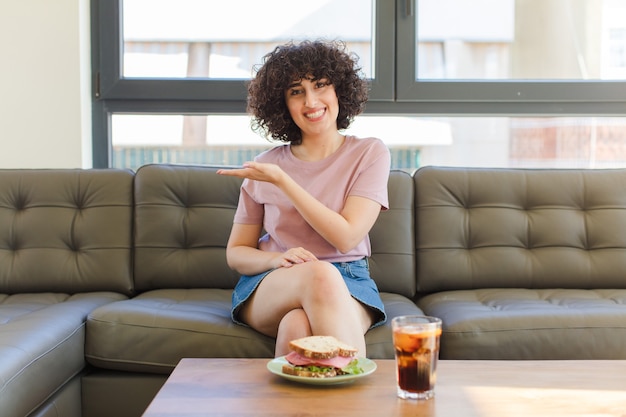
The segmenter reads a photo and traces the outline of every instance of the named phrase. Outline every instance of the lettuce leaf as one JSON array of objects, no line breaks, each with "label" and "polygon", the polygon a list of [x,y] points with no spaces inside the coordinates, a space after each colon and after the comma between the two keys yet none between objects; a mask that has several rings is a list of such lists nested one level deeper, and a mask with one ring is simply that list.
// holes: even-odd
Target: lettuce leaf
[{"label": "lettuce leaf", "polygon": [[296,366],[293,368],[297,369],[311,372],[322,373],[326,373],[331,371],[335,369],[338,369],[337,375],[341,375],[350,374],[355,375],[359,374],[364,373],[363,368],[359,366],[358,359],[354,359],[345,367],[340,369],[328,366],[311,365],[301,366]]},{"label": "lettuce leaf", "polygon": [[352,374],[354,375],[364,373],[364,372],[363,368],[359,366],[358,361],[358,359],[354,359],[345,367],[341,369],[342,372],[346,374]]},{"label": "lettuce leaf", "polygon": [[331,367],[327,367],[315,365],[309,365],[305,366],[295,366],[295,370],[296,369],[312,372],[315,372],[324,373],[332,371],[335,368]]}]

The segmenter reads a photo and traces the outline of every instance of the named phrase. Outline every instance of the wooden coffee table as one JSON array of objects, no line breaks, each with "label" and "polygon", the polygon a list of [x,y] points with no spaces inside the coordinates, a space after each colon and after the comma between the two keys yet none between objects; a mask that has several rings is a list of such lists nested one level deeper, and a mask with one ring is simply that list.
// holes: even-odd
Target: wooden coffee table
[{"label": "wooden coffee table", "polygon": [[269,372],[266,367],[269,359],[183,359],[176,368],[145,412],[144,417],[201,416],[323,416],[360,417],[417,416],[456,417],[475,416],[494,417],[563,416],[626,417],[626,361],[439,361],[435,399],[427,401],[414,401],[397,399],[395,389],[395,364],[393,360],[376,360],[377,370],[372,374],[344,385],[314,386],[291,382]]}]

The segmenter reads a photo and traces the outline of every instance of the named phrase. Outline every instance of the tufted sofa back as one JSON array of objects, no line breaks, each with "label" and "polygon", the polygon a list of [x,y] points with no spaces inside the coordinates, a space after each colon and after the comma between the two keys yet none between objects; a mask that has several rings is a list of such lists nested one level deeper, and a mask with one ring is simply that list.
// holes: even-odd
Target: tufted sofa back
[{"label": "tufted sofa back", "polygon": [[414,198],[413,179],[408,173],[398,170],[391,170],[388,185],[389,209],[380,213],[378,218],[370,233],[372,255],[369,261],[371,276],[375,280],[380,291],[399,294],[412,298],[416,292],[415,256],[414,215]]},{"label": "tufted sofa back", "polygon": [[74,293],[92,291],[114,291],[129,295],[133,288],[131,270],[132,202],[133,172],[124,170],[0,170],[0,293],[10,294],[30,292],[53,292]]},{"label": "tufted sofa back", "polygon": [[626,288],[626,170],[552,170],[530,169],[488,169],[425,167],[414,173],[415,187],[418,291],[425,292],[462,289],[495,288]]},{"label": "tufted sofa back", "polygon": [[[216,175],[217,167],[156,164],[143,166],[137,170],[135,181],[135,261],[134,268],[135,284],[138,291],[162,288],[233,288],[239,277],[226,263],[225,250],[239,196],[241,179]],[[373,256],[370,261],[372,275],[379,285],[380,290],[411,296],[415,295],[414,237],[412,233],[413,215],[413,180],[409,174],[399,171],[392,171],[389,188],[391,209],[382,213],[371,234]]]},{"label": "tufted sofa back", "polygon": [[225,250],[238,200],[241,181],[237,178],[221,176],[215,173],[217,168],[198,166],[155,164],[140,167],[136,172],[135,185],[135,238],[134,271],[136,290],[141,291],[164,288],[233,288],[238,277],[226,264]]}]

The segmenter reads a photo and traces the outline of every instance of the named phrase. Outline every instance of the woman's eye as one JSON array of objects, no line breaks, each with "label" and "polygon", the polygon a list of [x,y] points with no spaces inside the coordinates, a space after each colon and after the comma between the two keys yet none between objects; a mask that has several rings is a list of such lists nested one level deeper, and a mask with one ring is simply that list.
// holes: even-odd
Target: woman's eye
[{"label": "woman's eye", "polygon": [[316,83],[316,87],[318,88],[322,88],[328,85],[329,84],[328,81],[319,81]]},{"label": "woman's eye", "polygon": [[296,95],[301,94],[302,90],[292,89],[290,93],[290,95]]}]

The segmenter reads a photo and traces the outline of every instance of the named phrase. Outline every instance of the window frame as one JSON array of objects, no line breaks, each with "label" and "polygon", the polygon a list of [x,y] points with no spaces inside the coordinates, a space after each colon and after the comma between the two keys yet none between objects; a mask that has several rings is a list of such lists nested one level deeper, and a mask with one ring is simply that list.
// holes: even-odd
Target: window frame
[{"label": "window frame", "polygon": [[[114,100],[207,101],[245,101],[247,92],[245,86],[246,80],[237,79],[151,78],[123,78],[122,73],[123,38],[121,24],[122,0],[96,0],[98,19],[104,32],[100,31],[98,47],[99,63],[96,74],[97,90],[95,94],[97,99]],[[393,101],[393,65],[387,65],[394,62],[394,49],[387,46],[394,44],[394,25],[382,25],[383,22],[393,21],[395,12],[392,2],[378,0],[373,14],[375,22],[373,41],[375,48],[373,65],[377,76],[370,83],[371,90],[370,95],[372,100]]]},{"label": "window frame", "polygon": [[398,62],[397,87],[396,101],[431,105],[445,113],[504,115],[528,114],[549,115],[573,115],[582,114],[623,115],[626,109],[626,96],[621,92],[626,91],[626,80],[616,81],[595,80],[591,81],[534,80],[524,81],[516,80],[508,81],[472,80],[468,81],[454,80],[437,81],[433,80],[416,80],[416,54],[415,41],[417,34],[417,25],[415,15],[418,0],[399,0],[405,7],[397,7],[397,56],[402,58],[402,62]]},{"label": "window frame", "polygon": [[[374,115],[475,116],[569,116],[577,115],[624,116],[626,109],[626,81],[465,81],[449,81],[415,80],[416,53],[415,38],[417,31],[414,15],[417,0],[377,0],[374,13],[374,78],[371,82],[371,94],[365,113]],[[116,113],[142,114],[245,114],[246,102],[246,80],[123,78],[121,71],[123,37],[121,31],[122,0],[91,0],[92,48],[92,68],[94,87],[92,110],[93,164],[94,168],[105,168],[111,166],[111,114]]]},{"label": "window frame", "polygon": [[[122,0],[91,0],[92,50],[92,68],[94,88],[92,109],[93,157],[93,167],[103,168],[111,166],[111,114],[119,112],[125,113],[180,114],[246,114],[246,80],[142,78],[123,78],[122,71],[123,40],[121,20],[122,14]],[[376,78],[370,81],[370,97],[371,101],[391,102],[394,98],[393,88],[394,66],[388,64],[395,62],[395,49],[389,46],[395,43],[395,25],[387,23],[393,22],[395,14],[395,2],[377,0],[374,12],[374,31],[373,42],[375,46],[373,64]]]}]

